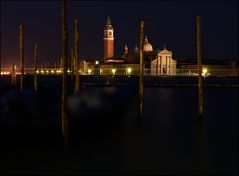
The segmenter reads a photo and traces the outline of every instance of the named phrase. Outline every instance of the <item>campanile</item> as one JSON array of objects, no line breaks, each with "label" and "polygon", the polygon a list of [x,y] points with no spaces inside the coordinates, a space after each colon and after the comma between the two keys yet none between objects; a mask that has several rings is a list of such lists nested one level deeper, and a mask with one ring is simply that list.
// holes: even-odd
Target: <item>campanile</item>
[{"label": "campanile", "polygon": [[113,57],[114,55],[114,35],[113,33],[114,31],[112,26],[111,23],[109,16],[107,18],[106,26],[105,24],[104,31],[104,36],[103,41],[104,39],[104,62],[106,62],[108,58]]}]

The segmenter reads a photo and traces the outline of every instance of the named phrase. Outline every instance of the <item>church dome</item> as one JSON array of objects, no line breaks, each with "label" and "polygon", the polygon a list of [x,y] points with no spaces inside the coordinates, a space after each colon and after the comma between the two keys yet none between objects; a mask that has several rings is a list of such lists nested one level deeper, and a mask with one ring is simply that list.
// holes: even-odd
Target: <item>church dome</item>
[{"label": "church dome", "polygon": [[152,52],[153,51],[153,47],[152,46],[148,41],[147,36],[145,36],[145,39],[143,47],[143,51],[148,52]]}]

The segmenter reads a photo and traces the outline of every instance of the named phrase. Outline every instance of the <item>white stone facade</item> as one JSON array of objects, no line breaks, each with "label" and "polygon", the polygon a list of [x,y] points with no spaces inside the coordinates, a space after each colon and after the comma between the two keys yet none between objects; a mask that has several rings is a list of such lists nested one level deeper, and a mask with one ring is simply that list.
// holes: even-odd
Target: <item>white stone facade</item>
[{"label": "white stone facade", "polygon": [[158,52],[156,59],[152,60],[151,63],[151,75],[176,75],[176,62],[172,57],[172,52],[171,52],[166,49],[163,50]]}]

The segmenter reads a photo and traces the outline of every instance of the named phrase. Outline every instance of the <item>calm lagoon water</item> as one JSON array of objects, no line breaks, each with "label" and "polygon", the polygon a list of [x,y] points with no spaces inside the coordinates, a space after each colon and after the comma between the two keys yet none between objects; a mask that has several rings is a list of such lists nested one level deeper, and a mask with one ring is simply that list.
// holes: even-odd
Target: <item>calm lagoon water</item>
[{"label": "calm lagoon water", "polygon": [[[62,145],[60,133],[60,108],[59,99],[60,93],[59,88],[45,85],[44,94],[37,95],[29,89],[25,96],[28,101],[18,100],[21,102],[33,106],[23,112],[17,108],[11,109],[14,105],[7,107],[1,103],[1,133],[0,170],[0,174],[45,174],[71,174],[75,173],[82,174],[150,174],[238,174],[238,102],[239,93],[238,88],[203,88],[204,122],[200,125],[197,121],[197,88],[144,88],[144,119],[138,120],[138,106],[137,89],[131,86],[125,87],[82,87],[80,96],[69,95],[70,123],[70,147],[66,150]],[[24,125],[26,121],[31,121],[32,125]],[[31,102],[41,102],[35,105]],[[37,116],[40,111],[42,117]],[[85,101],[80,102],[79,97]]]}]

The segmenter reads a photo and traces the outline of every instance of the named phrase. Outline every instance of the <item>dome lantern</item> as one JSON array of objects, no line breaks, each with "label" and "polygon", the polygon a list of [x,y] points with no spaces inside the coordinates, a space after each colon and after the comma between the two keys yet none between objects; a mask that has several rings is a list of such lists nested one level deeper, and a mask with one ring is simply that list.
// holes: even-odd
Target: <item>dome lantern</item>
[{"label": "dome lantern", "polygon": [[143,49],[144,52],[152,52],[153,51],[153,47],[152,46],[148,41],[147,36],[145,36],[144,44]]}]

